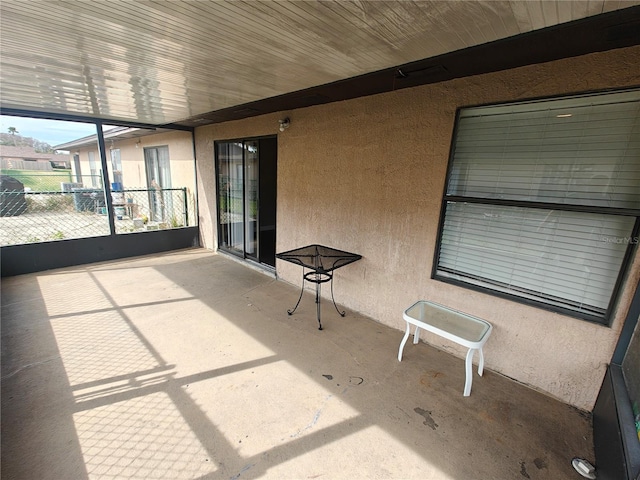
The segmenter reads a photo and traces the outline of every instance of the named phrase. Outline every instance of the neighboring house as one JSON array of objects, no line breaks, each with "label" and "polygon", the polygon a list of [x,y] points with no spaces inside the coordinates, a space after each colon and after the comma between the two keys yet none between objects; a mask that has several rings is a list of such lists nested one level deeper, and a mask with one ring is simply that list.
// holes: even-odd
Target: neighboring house
[{"label": "neighboring house", "polygon": [[[136,189],[145,190],[186,188],[190,219],[195,219],[195,175],[193,163],[193,146],[191,133],[180,131],[166,131],[161,134],[138,128],[115,127],[104,132],[107,157],[108,175],[112,190],[127,190]],[[79,186],[86,188],[103,188],[103,176],[96,134],[55,146],[56,149],[69,151],[72,158],[72,177]],[[152,205],[152,209],[161,207]]]},{"label": "neighboring house", "polygon": [[[126,188],[151,188],[154,181],[163,188],[186,187],[193,188],[194,180],[192,142],[190,132],[170,131],[163,133],[151,134],[144,129],[123,127],[115,127],[104,132],[107,153],[109,178],[111,183],[117,183]],[[55,146],[56,150],[70,151],[72,175],[75,181],[87,187],[102,187],[102,172],[96,135],[92,135]]]},{"label": "neighboring house", "polygon": [[35,151],[33,147],[0,145],[0,166],[2,170],[9,170],[13,169],[20,170],[28,170],[51,171],[55,169],[69,169],[71,166],[70,155],[66,154],[52,153],[39,153]]}]

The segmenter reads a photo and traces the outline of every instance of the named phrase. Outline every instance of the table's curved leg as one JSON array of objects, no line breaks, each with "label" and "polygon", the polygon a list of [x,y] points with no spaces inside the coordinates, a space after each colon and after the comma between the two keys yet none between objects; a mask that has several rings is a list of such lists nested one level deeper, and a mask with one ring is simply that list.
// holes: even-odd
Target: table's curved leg
[{"label": "table's curved leg", "polygon": [[302,285],[300,295],[296,304],[294,308],[290,310],[287,310],[288,315],[292,315],[296,310],[299,305],[300,302],[303,295],[304,289],[305,276],[304,275],[304,266],[303,268]]},{"label": "table's curved leg", "polygon": [[409,322],[406,322],[406,331],[400,345],[398,353],[398,361],[401,361],[402,359],[403,350],[406,343],[410,334],[410,326]]},{"label": "table's curved leg", "polygon": [[335,308],[338,313],[343,317],[346,315],[346,311],[342,311],[341,313],[337,306],[334,298],[333,287],[333,274],[331,277],[331,290],[332,300]]},{"label": "table's curved leg", "polygon": [[484,362],[484,357],[482,348],[480,348],[479,350],[478,348],[479,355],[479,359],[478,372],[479,376],[482,376],[483,374]]},{"label": "table's curved leg", "polygon": [[466,356],[465,368],[466,372],[466,378],[464,390],[463,396],[469,396],[470,394],[472,383],[472,362],[475,350],[475,349],[471,348],[468,352]]}]

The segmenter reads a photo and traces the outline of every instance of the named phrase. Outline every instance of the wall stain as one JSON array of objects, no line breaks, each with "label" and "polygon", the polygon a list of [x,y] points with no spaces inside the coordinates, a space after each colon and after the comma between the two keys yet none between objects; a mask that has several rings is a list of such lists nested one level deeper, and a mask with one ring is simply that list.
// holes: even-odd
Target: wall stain
[{"label": "wall stain", "polygon": [[328,380],[332,380],[333,378],[333,376],[329,374],[323,374],[322,376],[326,378]]},{"label": "wall stain", "polygon": [[417,406],[414,410],[414,411],[425,418],[425,420],[423,424],[428,426],[434,430],[436,430],[439,424],[435,423],[435,422],[431,416],[432,411],[427,411],[418,407]]}]

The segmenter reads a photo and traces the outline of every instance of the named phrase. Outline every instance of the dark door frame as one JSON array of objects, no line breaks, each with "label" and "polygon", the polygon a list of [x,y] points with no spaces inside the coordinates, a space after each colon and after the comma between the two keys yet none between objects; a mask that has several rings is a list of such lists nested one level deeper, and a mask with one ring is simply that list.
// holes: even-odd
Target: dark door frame
[{"label": "dark door frame", "polygon": [[[214,158],[216,185],[216,210],[217,248],[222,251],[247,260],[251,260],[260,264],[268,268],[275,268],[275,232],[273,233],[274,239],[272,248],[273,250],[273,255],[267,255],[262,252],[261,231],[261,225],[260,220],[261,216],[265,216],[265,212],[261,208],[260,196],[264,186],[261,180],[264,173],[262,166],[260,150],[262,143],[266,140],[274,140],[275,148],[273,152],[274,156],[273,163],[277,165],[277,135],[267,135],[265,136],[236,138],[232,139],[223,139],[214,141]],[[258,167],[259,171],[258,178],[258,211],[256,212],[257,218],[257,246],[255,254],[247,254],[247,241],[243,225],[243,250],[242,254],[232,249],[221,245],[221,238],[223,237],[222,226],[220,222],[220,197],[219,190],[220,188],[218,174],[220,170],[220,161],[218,151],[218,145],[228,143],[242,143],[243,145],[247,142],[258,142]],[[243,224],[246,224],[248,208],[246,201],[245,152],[243,147],[242,169],[243,173],[242,184],[243,214]],[[273,208],[274,226],[275,224],[275,212],[276,206],[275,199],[276,195],[274,191],[273,200]],[[273,178],[275,183],[277,180],[277,173]],[[274,184],[273,189],[278,189]]]}]

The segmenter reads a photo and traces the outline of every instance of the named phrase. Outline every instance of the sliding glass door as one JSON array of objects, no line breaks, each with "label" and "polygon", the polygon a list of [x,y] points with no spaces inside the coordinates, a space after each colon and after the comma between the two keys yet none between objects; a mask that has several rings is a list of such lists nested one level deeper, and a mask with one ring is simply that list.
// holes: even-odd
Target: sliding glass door
[{"label": "sliding glass door", "polygon": [[244,253],[244,230],[243,185],[243,143],[221,143],[217,145],[218,169],[218,212],[219,234],[219,248],[243,255]]},{"label": "sliding glass door", "polygon": [[[275,266],[275,244],[276,138],[242,140],[216,143],[216,154],[218,201],[218,241],[220,249],[268,265]],[[273,234],[267,238],[267,233]]]},{"label": "sliding glass door", "polygon": [[245,229],[245,252],[247,256],[256,260],[258,255],[258,238],[257,234],[258,214],[258,170],[259,166],[258,159],[258,141],[248,141],[244,143],[244,155],[245,159],[244,164],[245,189],[244,193],[245,219],[244,225]]}]

